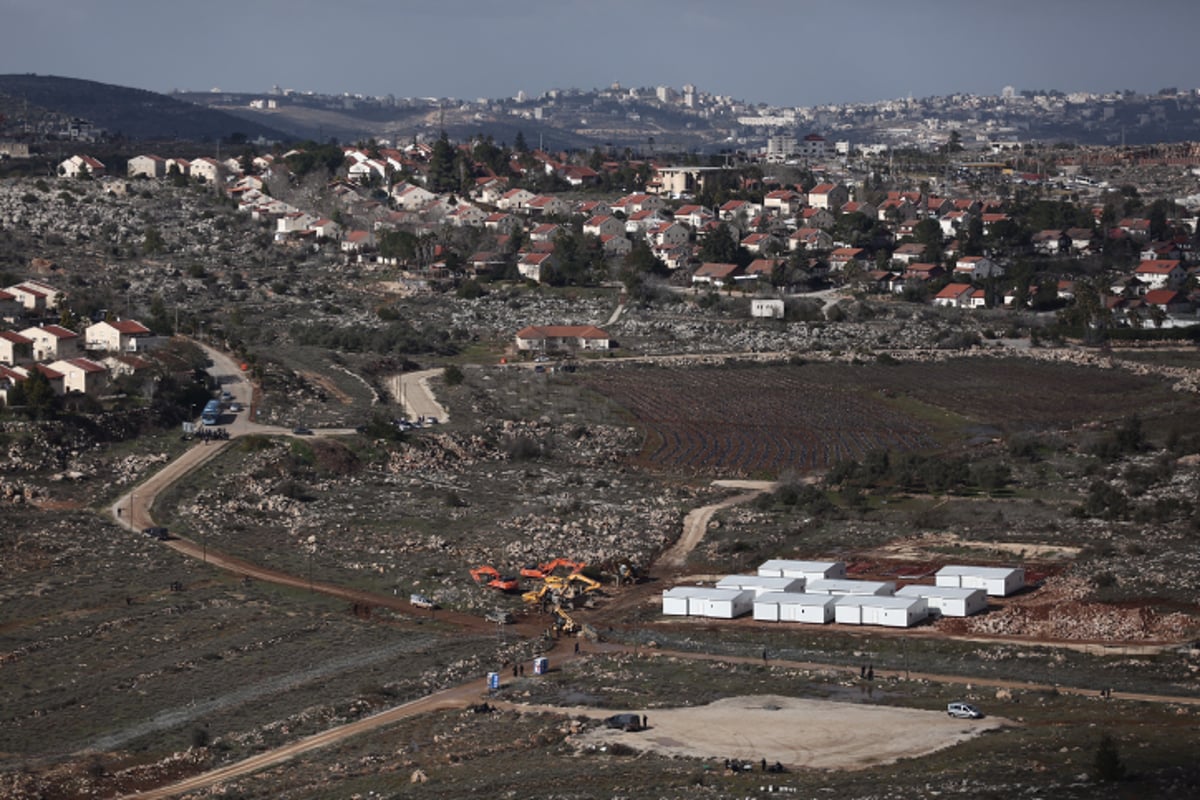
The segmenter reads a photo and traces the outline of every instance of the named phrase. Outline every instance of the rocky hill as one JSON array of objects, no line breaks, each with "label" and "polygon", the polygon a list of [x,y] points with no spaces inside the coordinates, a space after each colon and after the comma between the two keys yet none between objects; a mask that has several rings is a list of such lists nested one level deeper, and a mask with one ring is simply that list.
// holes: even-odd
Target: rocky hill
[{"label": "rocky hill", "polygon": [[0,128],[0,136],[27,133],[45,135],[59,133],[71,119],[83,119],[107,133],[134,139],[178,139],[199,141],[229,138],[239,133],[250,139],[261,137],[274,140],[287,140],[291,137],[269,126],[152,92],[80,79],[29,74],[0,75],[0,114],[5,118]]}]

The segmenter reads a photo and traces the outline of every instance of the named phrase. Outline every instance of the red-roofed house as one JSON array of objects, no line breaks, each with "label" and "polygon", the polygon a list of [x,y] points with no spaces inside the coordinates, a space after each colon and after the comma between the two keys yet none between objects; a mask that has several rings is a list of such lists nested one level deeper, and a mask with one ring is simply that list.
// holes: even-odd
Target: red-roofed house
[{"label": "red-roofed house", "polygon": [[70,359],[59,360],[49,364],[49,368],[61,374],[63,378],[63,393],[77,392],[94,396],[100,394],[107,383],[107,369],[101,364],[86,358],[79,357]]},{"label": "red-roofed house", "polygon": [[58,325],[47,325],[40,327],[33,327],[20,331],[21,335],[32,340],[33,344],[33,358],[37,361],[49,361],[57,359],[73,358],[82,355],[81,337],[77,333]]},{"label": "red-roofed house", "polygon": [[60,163],[58,170],[59,175],[70,178],[75,178],[85,175],[92,177],[99,177],[105,174],[105,165],[93,157],[85,155],[75,155]]},{"label": "red-roofed house", "polygon": [[610,215],[598,215],[590,218],[582,224],[582,232],[586,235],[599,236],[609,235],[624,234],[625,226],[623,222]]},{"label": "red-roofed house", "polygon": [[970,284],[951,283],[938,292],[933,299],[933,304],[937,306],[965,308],[971,306],[971,297],[975,290]]},{"label": "red-roofed house", "polygon": [[1148,306],[1154,306],[1169,314],[1185,313],[1192,310],[1192,306],[1187,297],[1177,291],[1169,289],[1156,289],[1147,292],[1142,299],[1143,303]]},{"label": "red-roofed house", "polygon": [[954,270],[955,275],[960,278],[964,277],[975,280],[1004,275],[1004,268],[984,256],[963,256],[957,260]]},{"label": "red-roofed house", "polygon": [[529,326],[518,331],[515,338],[518,351],[529,352],[559,352],[576,350],[605,351],[610,348],[610,337],[606,332],[595,326],[590,325],[574,326],[561,325],[559,326]]},{"label": "red-roofed house", "polygon": [[13,365],[33,360],[33,339],[11,331],[0,331],[0,364]]},{"label": "red-roofed house", "polygon": [[806,208],[801,211],[799,218],[800,227],[828,229],[834,225],[835,219],[833,215],[830,211],[823,208]]},{"label": "red-roofed house", "polygon": [[865,252],[864,248],[844,247],[835,249],[830,255],[830,267],[831,271],[836,272],[842,271],[849,267],[863,263],[865,256]]},{"label": "red-roofed house", "polygon": [[840,209],[849,199],[848,189],[840,184],[824,183],[816,186],[808,192],[807,197],[808,205],[813,208],[828,210]]},{"label": "red-roofed house", "polygon": [[1140,262],[1134,272],[1135,276],[1151,290],[1178,287],[1187,275],[1179,260],[1149,260]]},{"label": "red-roofed house", "polygon": [[137,177],[162,178],[166,176],[166,160],[155,155],[139,155],[130,158],[127,164],[127,176],[131,178]]},{"label": "red-roofed house", "polygon": [[119,320],[111,322],[102,321],[87,327],[84,333],[86,350],[100,350],[108,352],[126,353],[139,352],[146,349],[141,345],[151,339],[151,331],[136,320]]},{"label": "red-roofed house", "polygon": [[519,274],[526,279],[539,283],[547,277],[548,271],[554,266],[554,257],[552,252],[526,252],[520,255],[517,266]]},{"label": "red-roofed house", "polygon": [[737,264],[727,263],[705,262],[699,266],[693,274],[692,279],[692,284],[705,284],[716,287],[722,287],[727,285],[733,280],[739,269]]},{"label": "red-roofed house", "polygon": [[828,232],[816,227],[803,227],[797,229],[789,238],[789,250],[796,251],[803,245],[807,250],[818,251],[827,251],[833,247],[833,238]]}]

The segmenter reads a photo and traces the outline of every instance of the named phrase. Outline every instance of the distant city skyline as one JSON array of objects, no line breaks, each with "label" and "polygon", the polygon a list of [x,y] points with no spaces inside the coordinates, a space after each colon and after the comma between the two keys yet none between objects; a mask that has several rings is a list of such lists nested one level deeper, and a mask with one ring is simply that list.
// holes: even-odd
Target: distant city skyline
[{"label": "distant city skyline", "polygon": [[222,0],[162,2],[147,0],[0,0],[0,72],[59,75],[152,90],[265,92],[273,86],[304,92],[474,99],[512,97],[522,90],[533,98],[550,89],[695,85],[699,91],[777,106],[805,106],[963,93],[998,95],[1004,87],[1095,92],[1200,88],[1200,65],[1192,40],[1200,25],[1200,5],[1191,0],[1092,0],[1010,0],[996,4],[949,4],[938,0],[827,2],[804,0],[687,1],[611,0],[607,3],[459,0],[423,3],[353,0],[337,5],[309,0]]}]

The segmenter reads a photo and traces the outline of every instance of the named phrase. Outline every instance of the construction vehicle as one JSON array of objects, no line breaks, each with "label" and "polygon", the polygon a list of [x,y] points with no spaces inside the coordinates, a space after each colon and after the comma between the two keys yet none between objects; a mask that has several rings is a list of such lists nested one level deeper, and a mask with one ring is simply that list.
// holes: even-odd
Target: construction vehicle
[{"label": "construction vehicle", "polygon": [[556,558],[550,561],[539,564],[528,564],[519,571],[522,576],[535,579],[544,579],[555,574],[559,569],[564,569],[572,573],[578,572],[585,568],[586,564],[561,558]]},{"label": "construction vehicle", "polygon": [[492,566],[479,566],[468,571],[476,583],[507,592],[517,591],[520,586],[519,579],[514,576],[504,576]]},{"label": "construction vehicle", "polygon": [[593,642],[599,641],[599,635],[595,628],[589,624],[577,622],[573,617],[560,607],[556,606],[552,609],[555,616],[554,626],[557,634],[574,635],[581,636]]}]

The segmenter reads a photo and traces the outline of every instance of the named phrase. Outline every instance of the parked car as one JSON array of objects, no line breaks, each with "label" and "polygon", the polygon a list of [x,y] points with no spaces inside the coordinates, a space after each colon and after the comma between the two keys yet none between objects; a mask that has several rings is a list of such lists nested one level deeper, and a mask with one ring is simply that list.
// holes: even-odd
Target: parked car
[{"label": "parked car", "polygon": [[305,436],[312,435],[313,431],[309,428],[304,426],[297,426],[292,431],[294,435]]},{"label": "parked car", "polygon": [[485,618],[488,622],[499,624],[509,624],[514,621],[511,613],[506,610],[498,609],[487,614]]},{"label": "parked car", "polygon": [[233,413],[237,413],[241,411],[242,407],[240,403],[235,401],[231,403],[229,407],[229,411]]},{"label": "parked car", "polygon": [[982,718],[984,715],[977,707],[971,704],[962,702],[953,702],[948,704],[947,709],[947,714],[952,717],[967,719],[975,719]]},{"label": "parked car", "polygon": [[169,533],[167,527],[155,526],[144,528],[143,532],[144,534],[163,542],[169,538]]}]

